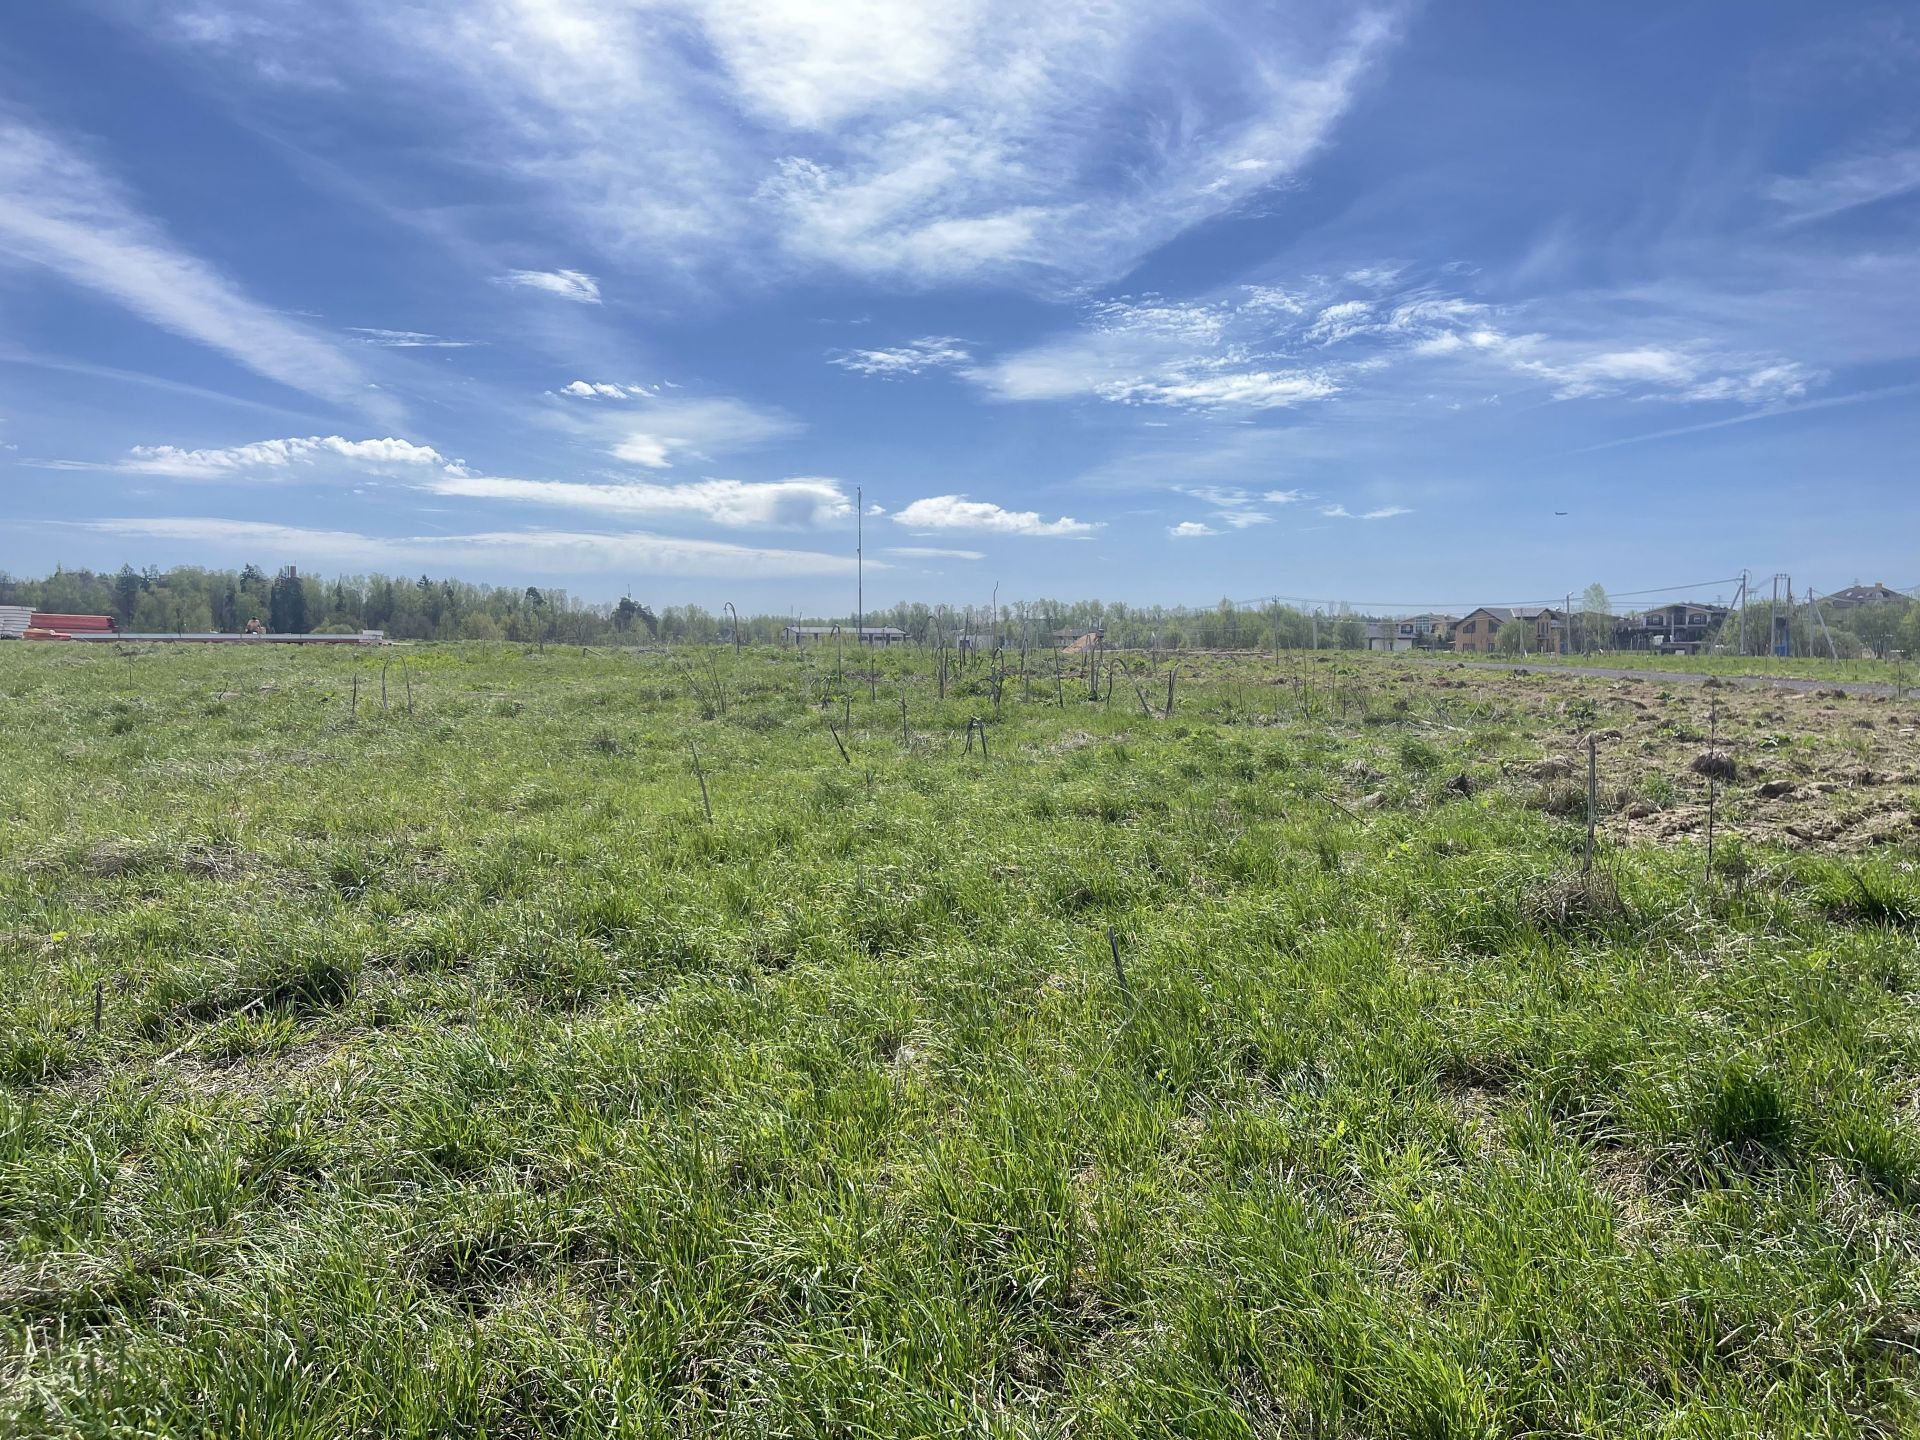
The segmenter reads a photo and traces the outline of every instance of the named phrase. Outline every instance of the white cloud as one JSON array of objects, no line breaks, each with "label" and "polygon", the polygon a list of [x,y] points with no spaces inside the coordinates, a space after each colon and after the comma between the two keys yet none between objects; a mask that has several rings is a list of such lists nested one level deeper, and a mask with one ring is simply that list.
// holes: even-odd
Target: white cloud
[{"label": "white cloud", "polygon": [[1201,484],[1174,486],[1175,491],[1202,501],[1214,508],[1213,519],[1233,529],[1245,529],[1272,522],[1273,517],[1258,507],[1264,503],[1288,503],[1286,496],[1298,496],[1300,492],[1269,492],[1265,495],[1258,495],[1238,487]]},{"label": "white cloud", "polygon": [[1118,298],[1090,307],[1081,330],[965,371],[968,378],[1001,400],[1039,400],[1093,397],[1121,404],[1162,406],[1197,411],[1252,411],[1292,407],[1330,398],[1342,388],[1336,371],[1321,364],[1308,369],[1285,363],[1282,342],[1300,308],[1289,295],[1283,304],[1271,292],[1253,287],[1234,301],[1173,301],[1157,295]]},{"label": "white cloud", "polygon": [[860,349],[830,353],[827,362],[857,373],[885,378],[918,373],[930,368],[949,367],[967,362],[971,357],[963,342],[952,337],[927,336],[891,349]]},{"label": "white cloud", "polygon": [[1331,345],[1373,329],[1373,306],[1366,300],[1355,299],[1337,303],[1324,308],[1305,332],[1304,337],[1310,344]]},{"label": "white cloud", "polygon": [[[803,426],[788,414],[728,396],[663,395],[640,385],[573,380],[551,398],[586,399],[595,403],[554,409],[556,421],[597,438],[609,454],[626,463],[652,469],[665,469],[687,460],[707,460],[718,454],[749,448],[796,434]],[[605,399],[632,402],[616,406],[599,404]]]},{"label": "white cloud", "polygon": [[[1672,339],[1673,320],[1636,315],[1643,338],[1609,341],[1608,334],[1630,329],[1622,315],[1646,309],[1585,296],[1505,310],[1430,284],[1408,283],[1392,294],[1385,288],[1404,276],[1378,267],[1353,271],[1342,282],[1309,276],[1298,289],[1244,285],[1215,298],[1175,300],[1155,295],[1123,297],[1089,306],[1076,330],[965,370],[965,376],[995,398],[1026,401],[1097,398],[1125,404],[1163,406],[1202,414],[1241,415],[1391,392],[1399,382],[1389,371],[1424,362],[1471,366],[1546,382],[1557,400],[1605,396],[1761,405],[1795,400],[1824,378],[1820,371],[1776,354],[1742,349],[1698,335]],[[1542,323],[1551,329],[1512,330],[1514,316]],[[1366,296],[1349,295],[1342,284],[1365,284]]]},{"label": "white cloud", "polygon": [[1184,521],[1169,528],[1168,533],[1171,538],[1198,538],[1218,535],[1220,532],[1202,522]]},{"label": "white cloud", "polygon": [[916,500],[894,514],[894,522],[910,529],[925,531],[974,531],[1015,535],[1060,537],[1088,535],[1100,526],[1066,517],[1046,522],[1036,511],[1013,512],[990,502],[969,501],[962,495],[946,495]]},{"label": "white cloud", "polygon": [[371,568],[408,569],[415,566],[498,568],[562,575],[614,572],[633,575],[696,576],[755,579],[848,575],[856,568],[851,556],[669,537],[642,532],[493,531],[454,535],[380,537],[345,531],[306,529],[264,522],[210,517],[162,517],[158,518],[113,518],[79,523],[88,530],[187,548],[174,553],[193,556],[209,552]]},{"label": "white cloud", "polygon": [[580,398],[604,398],[618,400],[633,398],[648,398],[658,395],[658,388],[634,384],[625,385],[603,382],[589,382],[582,380],[575,380],[561,388],[560,393]]},{"label": "white cloud", "polygon": [[592,276],[571,268],[551,271],[512,270],[496,279],[501,284],[537,290],[579,303],[600,304],[601,298],[598,281]]},{"label": "white cloud", "polygon": [[346,327],[364,344],[385,348],[472,348],[476,342],[447,339],[424,332],[367,327]]},{"label": "white cloud", "polygon": [[222,10],[269,23],[158,29],[170,39],[239,60],[253,76],[271,72],[262,52],[273,52],[284,73],[325,65],[370,108],[403,106],[409,132],[456,144],[463,163],[501,170],[555,209],[568,229],[611,255],[662,260],[664,273],[726,267],[763,279],[791,267],[825,267],[908,284],[985,277],[1065,289],[1126,271],[1146,252],[1298,172],[1342,118],[1369,68],[1395,41],[1387,10],[1332,0],[1302,0],[1279,14],[1241,0],[1174,8],[1144,0],[1037,7],[1024,0],[960,0],[937,7],[897,0],[812,5],[791,0],[574,0],[428,0],[403,6],[360,0],[298,10],[270,0],[229,0]]},{"label": "white cloud", "polygon": [[1391,505],[1377,508],[1356,515],[1338,503],[1319,506],[1319,514],[1328,518],[1373,521],[1387,519],[1413,512],[1406,507]]},{"label": "white cloud", "polygon": [[259,374],[297,390],[378,413],[393,413],[393,406],[372,391],[354,363],[327,342],[253,299],[209,263],[181,250],[157,223],[140,213],[129,195],[83,155],[47,134],[18,121],[0,118],[0,254],[48,268],[75,284],[108,297],[156,325],[221,352]]},{"label": "white cloud", "polygon": [[1766,195],[1785,212],[1786,223],[1809,222],[1920,190],[1920,145],[1876,154],[1857,155],[1830,161],[1801,176],[1775,176],[1766,188]]},{"label": "white cloud", "polygon": [[225,448],[185,449],[171,445],[133,446],[126,459],[110,468],[185,479],[282,479],[330,459],[358,467],[416,469],[421,467],[462,468],[432,448],[393,437],[352,441],[336,435],[270,439]]},{"label": "white cloud", "polygon": [[883,553],[897,557],[921,559],[952,559],[976,561],[986,558],[984,552],[972,550],[935,547],[906,546],[885,548]]},{"label": "white cloud", "polygon": [[727,479],[711,479],[675,485],[643,483],[587,483],[468,475],[438,477],[426,482],[426,488],[443,495],[507,501],[611,513],[658,516],[678,516],[733,528],[820,529],[852,521],[854,509],[837,480],[820,477],[799,477],[773,482],[744,482]]}]

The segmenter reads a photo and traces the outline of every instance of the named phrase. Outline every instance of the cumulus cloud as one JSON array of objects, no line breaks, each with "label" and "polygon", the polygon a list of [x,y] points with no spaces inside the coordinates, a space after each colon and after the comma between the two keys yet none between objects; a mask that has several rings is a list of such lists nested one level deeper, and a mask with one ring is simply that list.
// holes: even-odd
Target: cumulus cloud
[{"label": "cumulus cloud", "polygon": [[1012,511],[990,502],[970,501],[963,495],[946,495],[916,500],[892,515],[894,522],[910,529],[921,531],[968,531],[1027,536],[1065,537],[1090,535],[1099,525],[1064,517],[1048,521],[1035,511]]},{"label": "cumulus cloud", "polygon": [[593,483],[464,475],[436,477],[425,486],[438,494],[622,514],[681,517],[730,528],[821,529],[851,521],[854,508],[837,480],[821,477],[797,477],[768,483],[715,479],[672,485],[635,482]]},{"label": "cumulus cloud", "polygon": [[890,349],[861,349],[831,352],[828,357],[828,363],[862,374],[888,379],[921,372],[931,368],[951,367],[967,362],[971,357],[963,342],[952,337],[927,336]]},{"label": "cumulus cloud", "polygon": [[1219,535],[1219,531],[1204,523],[1192,521],[1183,521],[1169,528],[1168,533],[1171,538],[1197,538]]},{"label": "cumulus cloud", "polygon": [[560,393],[579,398],[603,398],[617,400],[654,397],[659,393],[657,388],[634,384],[625,385],[603,382],[590,382],[577,379],[560,388]]},{"label": "cumulus cloud", "polygon": [[210,263],[184,251],[159,224],[140,211],[133,197],[78,149],[26,123],[0,116],[0,254],[48,269],[69,282],[107,298],[160,327],[221,352],[256,373],[303,392],[379,414],[396,412],[393,404],[374,393],[355,364],[334,347],[278,311],[256,301]]},{"label": "cumulus cloud", "polygon": [[389,537],[219,517],[137,517],[79,522],[87,530],[143,540],[156,547],[170,544],[256,558],[263,554],[320,564],[408,570],[416,566],[494,568],[563,575],[587,572],[756,579],[849,575],[856,568],[852,557],[809,551],[759,547],[638,532],[503,530],[447,535]]},{"label": "cumulus cloud", "polygon": [[561,269],[552,271],[512,270],[496,278],[499,284],[536,290],[582,304],[601,304],[601,296],[597,278],[577,270]]}]

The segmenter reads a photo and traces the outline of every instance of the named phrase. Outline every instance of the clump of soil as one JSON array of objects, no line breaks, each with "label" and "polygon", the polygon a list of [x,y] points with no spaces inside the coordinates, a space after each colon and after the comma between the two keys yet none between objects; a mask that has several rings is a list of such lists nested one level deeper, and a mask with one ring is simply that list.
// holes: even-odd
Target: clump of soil
[{"label": "clump of soil", "polygon": [[1691,763],[1690,768],[1693,772],[1702,776],[1730,782],[1737,777],[1738,769],[1733,757],[1721,751],[1710,750],[1700,753]]}]

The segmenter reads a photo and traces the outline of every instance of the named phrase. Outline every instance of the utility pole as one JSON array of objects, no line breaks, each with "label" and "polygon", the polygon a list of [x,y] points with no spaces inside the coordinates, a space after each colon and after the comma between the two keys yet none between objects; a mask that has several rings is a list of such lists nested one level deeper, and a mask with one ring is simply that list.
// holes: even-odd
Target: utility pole
[{"label": "utility pole", "polygon": [[856,570],[857,574],[856,609],[856,645],[862,642],[864,626],[863,575],[863,496],[861,487],[856,486]]},{"label": "utility pole", "polygon": [[1747,601],[1748,573],[1743,569],[1738,600],[1738,655],[1745,656],[1745,614]]}]

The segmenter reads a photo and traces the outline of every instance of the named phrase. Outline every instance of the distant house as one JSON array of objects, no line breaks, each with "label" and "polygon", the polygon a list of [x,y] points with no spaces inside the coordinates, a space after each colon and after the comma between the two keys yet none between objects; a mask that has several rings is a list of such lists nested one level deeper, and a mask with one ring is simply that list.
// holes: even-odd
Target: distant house
[{"label": "distant house", "polygon": [[1553,628],[1556,613],[1544,607],[1509,607],[1489,606],[1476,609],[1455,623],[1453,647],[1456,652],[1485,654],[1494,652],[1497,635],[1506,626],[1517,622],[1532,628],[1525,649],[1529,653],[1552,653],[1558,649],[1557,631]]},{"label": "distant house", "polygon": [[798,646],[832,642],[837,636],[852,642],[880,648],[907,643],[907,633],[895,627],[864,627],[857,630],[853,627],[788,625],[784,629],[783,635],[786,642]]},{"label": "distant house", "polygon": [[953,642],[957,650],[972,652],[985,652],[992,648],[991,636],[985,633],[971,632],[962,632],[954,637]]},{"label": "distant house", "polygon": [[1453,629],[1457,621],[1456,617],[1434,611],[1401,618],[1398,622],[1398,634],[1412,638],[1416,649],[1440,649],[1451,643]]},{"label": "distant house", "polygon": [[1912,598],[1905,593],[1892,589],[1877,581],[1870,585],[1857,584],[1821,597],[1819,602],[1830,612],[1841,612],[1865,606],[1892,603],[1905,604]]},{"label": "distant house", "polygon": [[1392,621],[1369,622],[1366,626],[1366,648],[1370,651],[1389,652],[1411,650],[1413,645],[1411,636],[1401,637],[1397,623]]},{"label": "distant house", "polygon": [[1712,604],[1682,602],[1654,608],[1620,618],[1615,629],[1616,644],[1623,649],[1689,655],[1705,654],[1731,611],[1729,607]]}]

